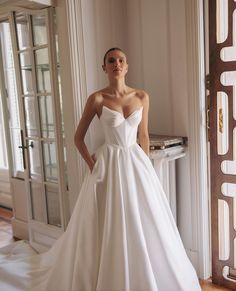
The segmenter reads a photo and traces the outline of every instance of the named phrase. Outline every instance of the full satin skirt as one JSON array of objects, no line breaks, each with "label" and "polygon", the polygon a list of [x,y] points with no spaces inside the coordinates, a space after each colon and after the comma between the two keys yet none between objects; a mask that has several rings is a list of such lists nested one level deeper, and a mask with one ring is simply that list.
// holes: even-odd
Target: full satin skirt
[{"label": "full satin skirt", "polygon": [[125,148],[119,146],[104,144],[96,152],[97,161],[92,172],[87,171],[72,215],[66,231],[46,253],[36,254],[28,243],[21,241],[10,245],[0,250],[0,290],[9,291],[29,290],[36,291],[94,291],[197,291],[201,290],[196,273],[187,255],[182,242],[165,194],[150,160],[137,143]]}]

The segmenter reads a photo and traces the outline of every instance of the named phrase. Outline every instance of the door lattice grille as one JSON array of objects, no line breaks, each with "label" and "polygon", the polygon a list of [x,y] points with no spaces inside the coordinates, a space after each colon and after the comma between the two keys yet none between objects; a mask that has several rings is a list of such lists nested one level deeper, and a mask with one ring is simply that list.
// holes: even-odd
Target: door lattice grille
[{"label": "door lattice grille", "polygon": [[236,2],[232,0],[209,0],[209,41],[210,63],[210,145],[211,167],[211,198],[212,232],[212,281],[217,284],[225,286],[236,290],[236,130],[233,129],[236,127]]}]

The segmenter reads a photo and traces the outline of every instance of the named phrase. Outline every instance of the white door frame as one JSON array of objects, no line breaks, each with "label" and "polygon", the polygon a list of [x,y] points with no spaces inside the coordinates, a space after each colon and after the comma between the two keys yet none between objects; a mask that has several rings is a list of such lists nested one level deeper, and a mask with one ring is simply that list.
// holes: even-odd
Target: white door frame
[{"label": "white door frame", "polygon": [[210,195],[208,177],[208,165],[207,142],[206,107],[205,70],[205,53],[204,4],[204,0],[185,0],[186,9],[187,47],[188,81],[189,103],[190,138],[191,142],[190,154],[191,176],[191,188],[193,197],[192,208],[197,207],[197,228],[195,232],[198,245],[198,274],[200,278],[205,279],[209,278],[211,275],[211,257],[210,216]]}]

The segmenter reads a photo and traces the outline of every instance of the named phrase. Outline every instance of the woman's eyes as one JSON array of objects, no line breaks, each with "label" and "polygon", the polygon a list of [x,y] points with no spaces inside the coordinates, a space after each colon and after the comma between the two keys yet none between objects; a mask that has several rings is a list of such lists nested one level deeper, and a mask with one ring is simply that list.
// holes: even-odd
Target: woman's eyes
[{"label": "woman's eyes", "polygon": [[[113,58],[109,59],[108,60],[109,63],[114,63],[115,61],[115,59]],[[121,63],[124,63],[124,59],[119,59],[120,64]]]},{"label": "woman's eyes", "polygon": [[112,59],[107,60],[109,61],[107,62],[112,63],[116,60],[112,58]]}]

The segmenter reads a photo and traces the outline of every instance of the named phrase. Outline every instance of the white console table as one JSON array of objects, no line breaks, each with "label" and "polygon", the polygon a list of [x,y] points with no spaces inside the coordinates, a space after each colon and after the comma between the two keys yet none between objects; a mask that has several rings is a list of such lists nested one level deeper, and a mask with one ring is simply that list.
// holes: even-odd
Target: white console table
[{"label": "white console table", "polygon": [[176,206],[176,160],[185,156],[186,152],[186,146],[182,145],[173,146],[168,148],[155,150],[151,150],[149,156],[151,160],[155,170],[159,178],[168,199],[175,220],[177,219]]}]

